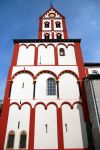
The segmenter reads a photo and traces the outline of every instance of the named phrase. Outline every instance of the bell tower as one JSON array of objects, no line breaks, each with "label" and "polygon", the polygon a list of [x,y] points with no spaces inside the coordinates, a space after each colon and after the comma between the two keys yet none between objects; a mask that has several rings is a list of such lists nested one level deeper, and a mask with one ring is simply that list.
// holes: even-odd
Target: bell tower
[{"label": "bell tower", "polygon": [[60,39],[58,40],[63,39],[67,39],[68,37],[66,27],[65,21],[65,17],[62,15],[51,5],[50,9],[47,11],[41,16],[40,15],[39,22],[40,20],[39,29],[38,38],[41,39]]}]

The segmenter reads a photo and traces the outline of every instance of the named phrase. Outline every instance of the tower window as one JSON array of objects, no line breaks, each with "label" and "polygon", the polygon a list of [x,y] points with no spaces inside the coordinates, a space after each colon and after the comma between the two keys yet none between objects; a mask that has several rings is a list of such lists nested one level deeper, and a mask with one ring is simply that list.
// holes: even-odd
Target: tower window
[{"label": "tower window", "polygon": [[61,23],[58,21],[54,24],[56,24],[56,28],[60,28],[61,27]]},{"label": "tower window", "polygon": [[98,74],[100,73],[96,70],[92,70],[92,74]]},{"label": "tower window", "polygon": [[50,37],[50,36],[47,32],[44,36],[45,39],[49,39]]},{"label": "tower window", "polygon": [[62,34],[58,33],[56,36],[57,36],[57,39],[62,39]]},{"label": "tower window", "polygon": [[14,143],[15,133],[14,131],[10,131],[8,135],[8,137],[7,148],[13,148],[14,147]]},{"label": "tower window", "polygon": [[61,56],[65,56],[65,50],[62,48],[61,47],[59,51],[60,55]]},{"label": "tower window", "polygon": [[55,78],[49,78],[47,81],[47,89],[48,87],[47,91],[48,95],[56,95],[56,83],[54,79]]},{"label": "tower window", "polygon": [[49,22],[45,22],[45,28],[49,28]]},{"label": "tower window", "polygon": [[20,143],[19,148],[26,148],[26,132],[24,131],[22,131],[20,137]]}]

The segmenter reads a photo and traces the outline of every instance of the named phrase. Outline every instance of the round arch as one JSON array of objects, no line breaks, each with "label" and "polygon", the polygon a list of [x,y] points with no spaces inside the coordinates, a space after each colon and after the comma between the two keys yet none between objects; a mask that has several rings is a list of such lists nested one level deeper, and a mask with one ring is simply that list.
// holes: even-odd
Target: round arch
[{"label": "round arch", "polygon": [[32,106],[29,102],[25,102],[21,104],[20,107],[21,108],[25,105],[29,105],[31,110],[32,108]]},{"label": "round arch", "polygon": [[60,72],[58,76],[58,80],[60,77],[60,76],[66,73],[72,74],[78,81],[79,79],[78,75],[74,72],[70,70],[65,70],[61,72]]},{"label": "round arch", "polygon": [[56,103],[54,102],[49,102],[47,105],[47,109],[50,105],[54,105],[56,108],[57,110],[58,107]]},{"label": "round arch", "polygon": [[69,47],[67,45],[63,43],[59,43],[59,45],[58,43],[56,47],[59,48],[57,47],[61,45],[62,47],[62,45],[66,47],[67,48]]},{"label": "round arch", "polygon": [[40,44],[39,43],[38,48],[41,46],[44,46],[46,48],[48,47],[44,44]]},{"label": "round arch", "polygon": [[25,45],[27,44],[22,44],[20,45],[19,46],[19,47],[24,46],[28,49],[30,46],[34,46],[36,49],[36,45],[34,44]]},{"label": "round arch", "polygon": [[8,136],[10,134],[11,135],[15,135],[15,131],[14,130],[10,130],[8,133]]},{"label": "round arch", "polygon": [[55,49],[55,45],[53,44],[47,44],[47,48],[49,46],[53,46]]},{"label": "round arch", "polygon": [[74,105],[78,104],[82,106],[82,103],[78,101],[77,101],[73,103],[73,108],[74,106]]},{"label": "round arch", "polygon": [[64,102],[60,105],[61,109],[63,105],[67,105],[72,109],[73,109],[73,105],[69,102]]},{"label": "round arch", "polygon": [[18,108],[19,109],[20,109],[20,105],[16,102],[14,102],[10,104],[9,107],[14,106],[12,105],[16,105]]},{"label": "round arch", "polygon": [[39,102],[35,104],[34,107],[36,110],[36,106],[40,105],[44,106],[44,109],[47,109],[47,105],[46,107],[45,103],[41,102]]},{"label": "round arch", "polygon": [[30,48],[28,47],[32,46],[36,48],[36,45],[34,44],[29,44],[27,47]]},{"label": "round arch", "polygon": [[75,47],[74,44],[68,44],[67,47],[71,46]]},{"label": "round arch", "polygon": [[29,47],[25,44],[21,44],[20,43],[19,48],[22,46],[25,46],[27,48]]},{"label": "round arch", "polygon": [[44,73],[47,73],[53,75],[55,79],[57,79],[57,75],[53,72],[49,70],[43,70],[41,71],[36,74],[36,78],[40,75]]},{"label": "round arch", "polygon": [[35,77],[33,73],[27,70],[21,70],[17,72],[12,76],[12,80],[13,79],[18,75],[23,73],[27,73],[28,74],[34,79],[35,79]]}]

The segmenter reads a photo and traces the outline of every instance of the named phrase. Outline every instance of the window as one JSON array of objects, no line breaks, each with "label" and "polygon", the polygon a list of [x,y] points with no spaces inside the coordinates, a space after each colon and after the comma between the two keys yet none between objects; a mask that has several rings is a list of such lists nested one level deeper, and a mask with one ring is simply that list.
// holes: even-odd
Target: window
[{"label": "window", "polygon": [[24,83],[23,81],[22,88],[24,88]]},{"label": "window", "polygon": [[44,36],[45,39],[49,39],[50,37],[50,36],[47,32]]},{"label": "window", "polygon": [[20,121],[18,121],[18,130],[20,127]]},{"label": "window", "polygon": [[49,22],[45,22],[45,28],[49,28]]},{"label": "window", "polygon": [[59,22],[54,23],[56,24],[56,28],[60,28],[61,27],[61,23]]},{"label": "window", "polygon": [[98,74],[100,73],[96,70],[92,70],[92,74]]},{"label": "window", "polygon": [[56,83],[54,79],[53,78],[49,78],[47,81],[48,92],[47,90],[48,94],[49,95],[56,95]]},{"label": "window", "polygon": [[65,123],[65,129],[67,133],[67,123]]},{"label": "window", "polygon": [[26,148],[26,132],[24,131],[22,131],[20,137],[20,143],[19,148]]},{"label": "window", "polygon": [[57,36],[57,39],[62,39],[62,34],[58,33],[56,36]]},{"label": "window", "polygon": [[59,51],[60,55],[61,56],[65,56],[65,50],[62,48],[61,47]]},{"label": "window", "polygon": [[14,143],[15,133],[14,131],[10,131],[8,135],[8,137],[7,148],[13,148],[14,147]]},{"label": "window", "polygon": [[47,134],[48,129],[48,125],[46,124],[45,123],[46,132]]}]

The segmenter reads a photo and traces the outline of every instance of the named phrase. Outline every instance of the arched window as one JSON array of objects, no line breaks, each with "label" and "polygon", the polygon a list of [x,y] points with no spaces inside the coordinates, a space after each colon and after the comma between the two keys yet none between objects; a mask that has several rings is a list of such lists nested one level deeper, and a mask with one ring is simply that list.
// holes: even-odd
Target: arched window
[{"label": "arched window", "polygon": [[24,131],[22,131],[20,135],[20,141],[19,148],[26,148],[26,137],[27,139],[26,132]]},{"label": "arched window", "polygon": [[62,39],[62,34],[58,33],[56,36],[57,36],[57,39]]},{"label": "arched window", "polygon": [[49,33],[46,33],[44,36],[45,39],[49,39],[50,37]]},{"label": "arched window", "polygon": [[8,135],[7,148],[13,148],[14,147],[14,143],[15,133],[14,131],[10,131]]},{"label": "arched window", "polygon": [[61,23],[58,21],[54,24],[56,24],[56,28],[60,28],[61,27]]},{"label": "arched window", "polygon": [[54,78],[49,78],[47,81],[47,94],[50,95],[56,95],[56,82]]},{"label": "arched window", "polygon": [[65,56],[65,52],[64,48],[60,48],[59,50],[60,56]]},{"label": "arched window", "polygon": [[92,74],[98,74],[100,73],[96,70],[92,70]]},{"label": "arched window", "polygon": [[49,28],[49,24],[51,24],[49,22],[45,22],[45,28]]}]

